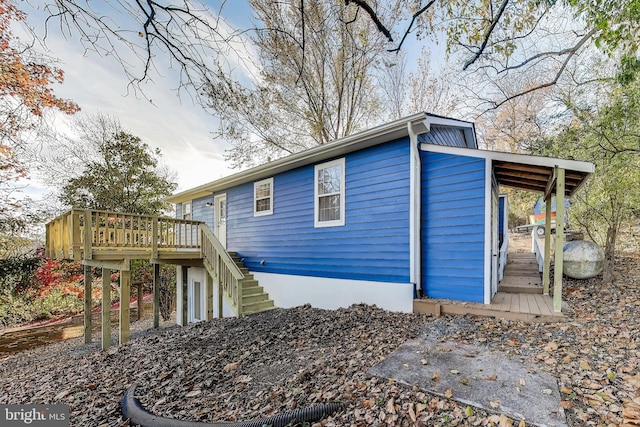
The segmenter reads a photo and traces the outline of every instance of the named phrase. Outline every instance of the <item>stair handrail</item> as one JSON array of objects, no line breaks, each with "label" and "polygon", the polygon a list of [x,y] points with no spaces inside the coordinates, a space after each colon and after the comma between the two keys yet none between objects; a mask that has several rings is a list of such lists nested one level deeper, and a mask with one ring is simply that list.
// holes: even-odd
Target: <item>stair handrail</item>
[{"label": "stair handrail", "polygon": [[245,277],[221,243],[206,224],[200,224],[201,242],[201,253],[204,265],[208,271],[218,282],[219,290],[225,298],[238,317],[242,317],[242,281]]},{"label": "stair handrail", "polygon": [[544,266],[544,258],[545,254],[544,245],[541,240],[537,232],[536,227],[534,227],[531,233],[532,237],[532,248],[531,252],[535,254],[539,269],[539,272],[543,272]]}]

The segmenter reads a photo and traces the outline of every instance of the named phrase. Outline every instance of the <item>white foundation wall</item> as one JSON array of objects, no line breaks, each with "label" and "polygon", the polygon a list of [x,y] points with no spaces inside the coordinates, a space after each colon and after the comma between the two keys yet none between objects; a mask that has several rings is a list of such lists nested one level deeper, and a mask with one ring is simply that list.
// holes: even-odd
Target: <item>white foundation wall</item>
[{"label": "white foundation wall", "polygon": [[345,308],[355,304],[364,303],[382,308],[391,311],[409,313],[413,312],[413,285],[409,283],[394,283],[313,277],[251,272],[274,302],[276,307],[287,308],[308,304],[316,308],[329,309]]}]

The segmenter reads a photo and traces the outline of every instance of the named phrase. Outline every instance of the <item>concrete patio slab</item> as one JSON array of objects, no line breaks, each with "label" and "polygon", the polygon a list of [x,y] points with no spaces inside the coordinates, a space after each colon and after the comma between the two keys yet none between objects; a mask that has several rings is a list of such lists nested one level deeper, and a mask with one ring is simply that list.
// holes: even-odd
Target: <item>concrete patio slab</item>
[{"label": "concrete patio slab", "polygon": [[515,420],[524,420],[528,425],[561,427],[567,426],[556,379],[548,373],[541,371],[537,365],[527,365],[501,352],[492,350],[485,346],[466,344],[454,341],[442,341],[434,335],[426,334],[401,346],[385,360],[368,371],[369,376],[389,378],[408,385],[420,387],[423,391],[481,408],[493,413],[504,414]]}]

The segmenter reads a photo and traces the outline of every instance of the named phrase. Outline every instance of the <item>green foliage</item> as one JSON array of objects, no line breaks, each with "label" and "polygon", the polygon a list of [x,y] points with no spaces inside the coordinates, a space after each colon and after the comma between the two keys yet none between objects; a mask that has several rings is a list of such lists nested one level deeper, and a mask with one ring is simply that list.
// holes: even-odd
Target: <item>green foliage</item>
[{"label": "green foliage", "polygon": [[596,172],[577,193],[570,214],[570,222],[581,226],[593,241],[612,250],[611,245],[615,245],[615,237],[621,226],[632,219],[640,203],[640,127],[640,86],[636,82],[613,90],[609,101],[605,107],[596,111],[587,110],[571,105],[576,119],[573,126],[567,129],[556,137],[539,144],[538,151],[544,154],[590,161],[596,164]]},{"label": "green foliage", "polygon": [[33,277],[35,271],[39,268],[43,261],[41,257],[25,256],[19,256],[10,258],[0,259],[0,290],[5,290],[9,292],[23,292],[34,288]]},{"label": "green foliage", "polygon": [[20,256],[0,260],[0,326],[6,326],[44,319],[62,315],[70,315],[82,311],[83,303],[77,283],[82,276],[82,265],[78,262],[62,262],[30,256]]},{"label": "green foliage", "polygon": [[163,199],[172,194],[177,185],[164,174],[157,160],[161,154],[159,149],[153,150],[139,138],[125,132],[118,132],[107,136],[98,149],[99,153],[98,159],[89,161],[81,175],[70,179],[62,189],[60,199],[64,204],[78,208],[85,208],[144,214],[157,214],[169,206]]}]

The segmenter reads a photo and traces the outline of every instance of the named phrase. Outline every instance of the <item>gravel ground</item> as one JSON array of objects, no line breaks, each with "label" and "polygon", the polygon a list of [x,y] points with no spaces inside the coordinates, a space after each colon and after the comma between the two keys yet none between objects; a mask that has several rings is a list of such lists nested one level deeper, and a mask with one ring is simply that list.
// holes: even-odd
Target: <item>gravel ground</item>
[{"label": "gravel ground", "polygon": [[[503,351],[511,357],[532,362],[556,376],[570,426],[620,425],[626,401],[636,396],[640,383],[640,349],[637,344],[640,333],[640,261],[636,256],[618,259],[619,274],[615,284],[601,285],[599,278],[583,281],[565,280],[568,322],[555,324],[533,324],[468,316],[434,318],[421,315],[390,313],[374,307],[359,305],[330,312],[306,306],[276,310],[239,319],[220,319],[179,328],[165,323],[159,330],[147,330],[151,320],[133,323],[132,341],[102,352],[97,343],[85,345],[77,338],[0,358],[0,403],[65,403],[71,406],[71,424],[75,426],[128,425],[121,417],[120,401],[126,389],[134,382],[138,384],[136,395],[145,407],[158,415],[185,420],[210,422],[244,420],[271,415],[324,402],[342,401],[347,407],[324,421],[327,426],[401,425],[436,426],[511,425],[497,414],[491,414],[381,378],[368,378],[366,372],[405,341],[427,330],[437,330],[443,339],[456,339]],[[516,427],[526,425],[515,420]]]}]

